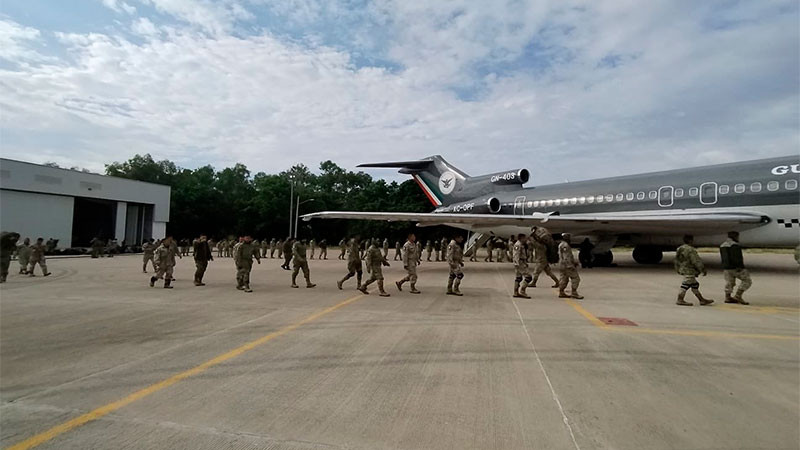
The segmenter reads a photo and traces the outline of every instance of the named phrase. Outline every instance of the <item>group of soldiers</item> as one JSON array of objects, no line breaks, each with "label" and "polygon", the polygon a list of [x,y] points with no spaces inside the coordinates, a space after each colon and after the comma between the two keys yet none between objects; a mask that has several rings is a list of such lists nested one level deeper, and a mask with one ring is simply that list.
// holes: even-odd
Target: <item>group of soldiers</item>
[{"label": "group of soldiers", "polygon": [[13,232],[2,232],[0,235],[0,283],[6,282],[9,274],[11,260],[14,254],[16,254],[19,262],[19,274],[31,277],[35,276],[34,269],[38,264],[44,277],[51,275],[47,268],[45,255],[48,251],[48,247],[43,238],[37,238],[36,242],[31,244],[30,238],[26,238],[19,244],[20,237],[19,233]]}]

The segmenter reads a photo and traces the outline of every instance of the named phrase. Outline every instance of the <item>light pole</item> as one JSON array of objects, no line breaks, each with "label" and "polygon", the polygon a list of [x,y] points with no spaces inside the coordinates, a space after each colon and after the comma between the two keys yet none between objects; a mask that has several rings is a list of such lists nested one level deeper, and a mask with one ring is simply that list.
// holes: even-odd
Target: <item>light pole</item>
[{"label": "light pole", "polygon": [[289,176],[290,186],[290,194],[289,217],[289,232],[288,236],[293,236],[292,230],[293,220],[292,216],[293,212],[294,184],[294,181],[291,175]]},{"label": "light pole", "polygon": [[299,208],[302,204],[316,200],[314,198],[308,199],[301,202],[300,200],[300,196],[298,194],[296,206],[295,220],[294,233],[292,237],[297,238],[298,225],[299,213]]}]

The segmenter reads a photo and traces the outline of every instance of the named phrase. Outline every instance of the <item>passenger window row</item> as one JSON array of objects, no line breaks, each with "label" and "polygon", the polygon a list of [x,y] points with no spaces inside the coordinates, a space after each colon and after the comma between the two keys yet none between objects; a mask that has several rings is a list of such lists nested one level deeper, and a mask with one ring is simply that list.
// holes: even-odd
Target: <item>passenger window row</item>
[{"label": "passenger window row", "polygon": [[[658,192],[654,190],[646,193],[642,191],[635,193],[602,194],[594,196],[586,196],[556,199],[527,201],[527,208],[540,208],[545,207],[608,203],[625,201],[642,200],[646,198],[653,200],[658,199]],[[798,187],[798,181],[794,179],[789,179],[784,184],[784,190],[796,190]],[[769,181],[766,185],[767,191],[773,192],[780,189],[780,182],[776,181]],[[761,192],[763,187],[761,182],[752,182],[749,187],[750,192],[756,193]],[[744,184],[740,183],[733,186],[733,192],[737,194],[741,194],[745,192],[748,187]],[[727,185],[718,185],[718,193],[721,195],[728,195],[732,189]],[[683,188],[675,188],[673,194],[675,198],[683,198],[686,192]],[[688,190],[688,197],[697,197],[699,194],[699,188],[691,186]]]}]

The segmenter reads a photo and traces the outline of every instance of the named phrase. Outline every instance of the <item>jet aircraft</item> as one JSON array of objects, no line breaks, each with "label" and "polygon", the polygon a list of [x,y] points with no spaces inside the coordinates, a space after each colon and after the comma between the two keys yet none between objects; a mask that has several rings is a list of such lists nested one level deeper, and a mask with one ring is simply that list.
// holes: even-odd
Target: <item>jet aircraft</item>
[{"label": "jet aircraft", "polygon": [[633,258],[641,264],[660,263],[664,251],[674,251],[682,242],[683,234],[694,234],[697,246],[716,246],[725,240],[726,231],[739,231],[742,245],[750,247],[792,248],[800,244],[800,155],[566,183],[525,187],[531,176],[526,168],[471,177],[437,155],[420,160],[364,164],[357,167],[384,168],[400,168],[399,172],[412,176],[435,208],[431,213],[327,211],[304,215],[302,219],[350,219],[418,222],[418,226],[446,225],[474,232],[466,246],[468,251],[494,236],[504,237],[529,232],[533,226],[545,226],[552,232],[570,232],[577,243],[588,237],[595,246],[593,251],[596,265],[610,265],[613,259],[612,248],[620,245],[634,246]]}]

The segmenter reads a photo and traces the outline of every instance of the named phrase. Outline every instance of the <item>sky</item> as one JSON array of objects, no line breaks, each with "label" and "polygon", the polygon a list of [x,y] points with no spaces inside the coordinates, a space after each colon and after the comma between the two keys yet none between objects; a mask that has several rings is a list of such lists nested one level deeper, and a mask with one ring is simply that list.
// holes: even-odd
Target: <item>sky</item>
[{"label": "sky", "polygon": [[[800,14],[797,1],[675,0],[559,1],[257,0],[4,0],[0,7],[0,156],[39,163],[50,162],[102,172],[104,164],[146,153],[191,169],[209,164],[219,169],[241,161],[253,172],[277,173],[301,162],[315,170],[321,161],[329,159],[350,170],[358,163],[415,159],[437,154],[471,175],[527,167],[535,185],[800,153]],[[401,179],[395,172],[369,171],[386,179]]]}]

